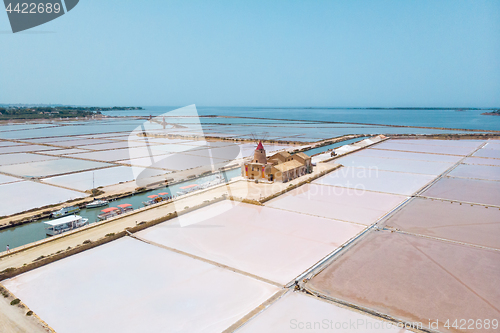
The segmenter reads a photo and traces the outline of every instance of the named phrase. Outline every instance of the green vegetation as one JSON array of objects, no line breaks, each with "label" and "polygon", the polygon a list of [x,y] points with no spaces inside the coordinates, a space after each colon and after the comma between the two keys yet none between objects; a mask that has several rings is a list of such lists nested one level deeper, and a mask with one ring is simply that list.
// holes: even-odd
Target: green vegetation
[{"label": "green vegetation", "polygon": [[32,316],[33,314],[33,310],[32,312],[31,310],[27,312],[26,315],[27,316]]},{"label": "green vegetation", "polygon": [[88,117],[101,114],[101,111],[130,110],[142,110],[142,107],[83,107],[61,106],[50,107],[40,106],[26,107],[28,106],[9,106],[5,107],[0,107],[0,120],[31,119],[44,119],[65,118]]},{"label": "green vegetation", "polygon": [[16,305],[20,303],[20,299],[17,298],[15,299],[9,303],[11,304],[9,305]]},{"label": "green vegetation", "polygon": [[97,188],[91,190],[91,195],[94,196],[98,196],[105,193],[104,191],[100,190]]},{"label": "green vegetation", "polygon": [[7,268],[0,272],[0,274],[6,273],[10,273],[14,271],[15,271],[16,268],[12,267],[8,267],[10,268]]},{"label": "green vegetation", "polygon": [[34,262],[44,259],[45,257],[46,256],[42,255],[41,256],[33,260]]}]

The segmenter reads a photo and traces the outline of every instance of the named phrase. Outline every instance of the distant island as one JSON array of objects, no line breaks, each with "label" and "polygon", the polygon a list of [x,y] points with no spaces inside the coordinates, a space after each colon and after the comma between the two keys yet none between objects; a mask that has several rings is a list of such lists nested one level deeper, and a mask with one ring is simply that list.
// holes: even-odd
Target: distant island
[{"label": "distant island", "polygon": [[489,115],[500,116],[500,109],[490,112],[485,112],[480,115]]},{"label": "distant island", "polygon": [[66,118],[87,117],[91,117],[97,115],[101,115],[101,111],[133,110],[143,110],[142,107],[85,107],[59,106],[7,106],[5,107],[0,107],[0,120],[11,120],[34,119],[43,119]]}]

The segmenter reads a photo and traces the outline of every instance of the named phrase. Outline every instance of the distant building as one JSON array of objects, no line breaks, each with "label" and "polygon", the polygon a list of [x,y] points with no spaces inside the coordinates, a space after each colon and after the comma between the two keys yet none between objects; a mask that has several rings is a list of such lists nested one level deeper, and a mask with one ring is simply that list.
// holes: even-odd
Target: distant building
[{"label": "distant building", "polygon": [[312,168],[311,157],[303,153],[299,153],[292,155],[290,153],[283,151],[277,153],[268,158],[267,158],[265,150],[261,142],[259,142],[251,161],[244,163],[242,170],[242,175],[249,179],[276,181],[286,182],[306,174],[312,172]]}]

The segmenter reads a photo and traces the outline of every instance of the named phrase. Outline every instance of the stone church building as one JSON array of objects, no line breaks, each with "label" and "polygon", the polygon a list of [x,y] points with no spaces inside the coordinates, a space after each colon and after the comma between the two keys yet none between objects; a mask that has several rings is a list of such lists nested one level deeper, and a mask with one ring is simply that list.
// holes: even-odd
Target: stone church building
[{"label": "stone church building", "polygon": [[308,173],[312,173],[312,168],[311,157],[303,153],[299,153],[291,155],[287,152],[283,151],[277,153],[267,158],[262,142],[259,142],[251,161],[244,163],[242,170],[242,175],[249,179],[286,182]]}]

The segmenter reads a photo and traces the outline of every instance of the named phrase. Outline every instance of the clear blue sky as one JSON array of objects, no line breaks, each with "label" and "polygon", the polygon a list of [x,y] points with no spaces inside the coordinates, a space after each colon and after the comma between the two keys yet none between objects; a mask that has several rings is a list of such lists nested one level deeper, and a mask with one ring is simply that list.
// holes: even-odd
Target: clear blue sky
[{"label": "clear blue sky", "polygon": [[500,107],[500,1],[419,0],[377,1],[309,1],[255,1],[82,0],[70,13],[25,33],[11,34],[6,12],[0,13],[0,103],[54,103],[85,105],[129,105],[270,106],[447,106]]}]

